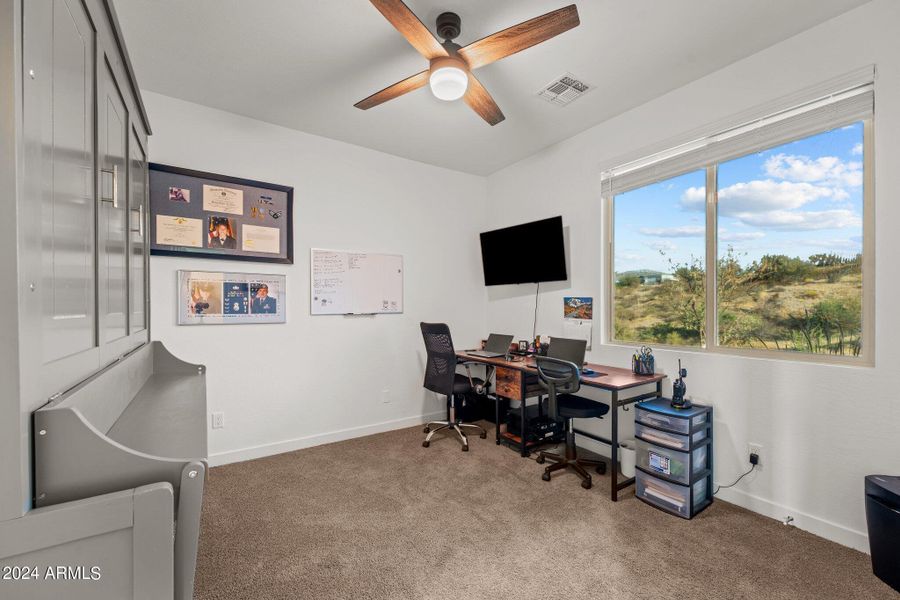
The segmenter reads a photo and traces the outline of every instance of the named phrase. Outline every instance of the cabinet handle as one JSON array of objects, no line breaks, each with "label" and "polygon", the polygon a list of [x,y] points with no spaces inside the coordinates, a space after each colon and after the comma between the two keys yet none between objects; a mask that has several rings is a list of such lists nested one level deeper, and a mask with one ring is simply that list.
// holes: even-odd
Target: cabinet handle
[{"label": "cabinet handle", "polygon": [[142,239],[144,236],[144,208],[143,204],[140,204],[137,209],[132,208],[131,211],[139,213],[139,223],[137,229],[132,228],[129,230],[133,233],[139,233],[139,235]]},{"label": "cabinet handle", "polygon": [[111,202],[114,208],[119,208],[118,201],[118,166],[114,164],[112,169],[101,169],[101,173],[112,175],[112,198],[104,197],[101,191],[101,200],[105,202]]}]

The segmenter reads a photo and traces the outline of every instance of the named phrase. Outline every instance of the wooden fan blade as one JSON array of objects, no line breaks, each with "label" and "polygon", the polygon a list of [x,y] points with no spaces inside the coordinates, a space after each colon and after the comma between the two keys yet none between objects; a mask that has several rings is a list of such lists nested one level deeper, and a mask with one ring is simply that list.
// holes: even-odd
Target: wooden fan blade
[{"label": "wooden fan blade", "polygon": [[448,56],[447,51],[418,18],[405,4],[402,0],[369,0],[382,14],[420,54],[430,61],[435,58]]},{"label": "wooden fan blade", "polygon": [[357,103],[354,106],[360,109],[365,110],[381,104],[427,85],[429,80],[429,70],[425,70],[392,85],[387,87]]},{"label": "wooden fan blade", "polygon": [[505,117],[496,103],[489,93],[473,74],[469,72],[469,81],[467,90],[464,96],[464,102],[478,114],[488,123],[493,126],[503,121]]},{"label": "wooden fan blade", "polygon": [[466,60],[471,69],[479,68],[543,42],[580,24],[577,8],[574,4],[513,26],[472,43],[458,51],[459,55]]}]

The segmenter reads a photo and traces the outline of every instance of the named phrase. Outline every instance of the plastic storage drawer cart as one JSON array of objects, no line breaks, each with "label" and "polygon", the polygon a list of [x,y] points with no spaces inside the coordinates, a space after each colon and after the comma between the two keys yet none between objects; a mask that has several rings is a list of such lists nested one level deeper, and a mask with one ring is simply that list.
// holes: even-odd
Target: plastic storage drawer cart
[{"label": "plastic storage drawer cart", "polygon": [[650,505],[689,520],[712,503],[712,479],[713,466],[712,443],[713,437],[712,424],[712,407],[696,405],[688,409],[677,409],[672,407],[668,398],[658,398],[637,404],[635,411],[635,435],[637,439],[637,449],[636,496]]}]

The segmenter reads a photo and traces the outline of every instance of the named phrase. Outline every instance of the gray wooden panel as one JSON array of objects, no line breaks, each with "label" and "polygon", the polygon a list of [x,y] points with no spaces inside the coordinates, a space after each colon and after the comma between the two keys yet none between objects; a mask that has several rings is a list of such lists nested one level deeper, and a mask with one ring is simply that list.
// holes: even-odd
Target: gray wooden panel
[{"label": "gray wooden panel", "polygon": [[174,500],[172,487],[166,483],[159,483],[136,489],[134,497],[133,556],[133,600],[160,600],[172,598],[174,586],[174,529],[169,526],[174,521]]},{"label": "gray wooden panel", "polygon": [[137,350],[101,371],[39,411],[74,407],[95,428],[103,434],[107,433],[154,371],[154,354],[151,346],[148,345]]},{"label": "gray wooden panel", "polygon": [[[0,597],[21,600],[57,599],[78,600],[121,600],[125,598],[140,600],[172,600],[174,591],[174,543],[172,526],[174,519],[174,500],[172,487],[164,482],[31,511],[22,518],[0,523],[0,565],[38,567],[38,580],[0,581]],[[66,580],[48,576],[48,567],[54,574],[57,566],[85,568],[76,575],[89,578]],[[99,578],[90,579],[94,568],[98,570]]]},{"label": "gray wooden panel", "polygon": [[109,438],[137,451],[161,457],[202,458],[206,457],[205,436],[200,434],[206,430],[205,377],[195,372],[189,375],[153,374],[107,433]]},{"label": "gray wooden panel", "polygon": [[[21,3],[13,0],[0,0],[0,157],[0,204],[6,217],[0,220],[0,274],[6,282],[19,282],[18,242],[17,201],[22,189],[17,183],[18,174],[23,162],[23,146],[20,132],[15,127],[22,117],[21,62],[22,37],[19,25],[22,21]],[[0,397],[0,498],[0,521],[20,517],[29,506],[30,486],[27,474],[29,470],[25,430],[26,422],[23,418],[20,402],[20,356],[17,341],[19,326],[19,314],[22,292],[12,289],[4,296],[3,309],[0,313],[0,380],[5,388]]]},{"label": "gray wooden panel", "polygon": [[128,319],[127,246],[128,242],[126,180],[127,176],[128,110],[111,66],[105,56],[99,68],[99,138],[100,178],[98,210],[98,275],[100,319],[100,343],[105,346],[102,351],[107,358],[115,357],[125,349],[112,343],[128,336]]},{"label": "gray wooden panel", "polygon": [[147,326],[147,291],[148,259],[147,244],[148,238],[147,223],[148,207],[147,202],[148,180],[148,167],[146,154],[136,131],[132,128],[130,144],[129,189],[129,215],[130,261],[129,270],[130,292],[129,296],[131,317],[130,322],[130,330],[132,334],[145,330]]},{"label": "gray wooden panel", "polygon": [[46,189],[41,198],[42,226],[42,302],[43,306],[42,343],[44,364],[89,349],[95,346],[94,316],[94,91],[95,34],[81,0],[54,0],[52,10],[52,31],[50,107],[49,155],[44,165],[46,176],[43,181]]}]

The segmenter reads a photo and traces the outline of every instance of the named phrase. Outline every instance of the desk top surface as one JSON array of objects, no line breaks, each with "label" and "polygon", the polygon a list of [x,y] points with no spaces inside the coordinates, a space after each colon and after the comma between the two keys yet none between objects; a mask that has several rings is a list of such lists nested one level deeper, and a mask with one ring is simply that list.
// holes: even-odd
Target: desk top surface
[{"label": "desk top surface", "polygon": [[[658,382],[666,378],[666,374],[658,373],[651,375],[636,375],[629,369],[611,366],[588,363],[587,367],[596,372],[592,375],[582,375],[581,380],[583,385],[609,390],[622,390]],[[535,360],[530,356],[521,360],[508,360],[502,357],[496,358],[487,358],[470,355],[465,351],[461,351],[456,353],[460,359],[531,373],[537,373]]]}]

